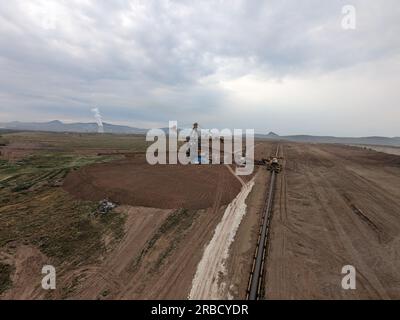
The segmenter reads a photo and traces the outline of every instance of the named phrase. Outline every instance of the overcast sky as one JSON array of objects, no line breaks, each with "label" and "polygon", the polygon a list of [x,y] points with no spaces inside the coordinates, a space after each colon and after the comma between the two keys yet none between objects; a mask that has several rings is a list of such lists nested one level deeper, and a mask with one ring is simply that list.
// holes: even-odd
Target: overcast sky
[{"label": "overcast sky", "polygon": [[[0,121],[45,121],[57,119],[64,121],[95,121],[91,109],[98,107],[104,121],[141,127],[168,126],[168,120],[177,120],[182,126],[197,121],[205,128],[253,128],[258,132],[274,131],[280,134],[306,133],[345,136],[383,135],[400,137],[400,5],[398,0],[325,0],[228,0],[200,1],[56,0],[14,0],[0,2]],[[342,29],[342,6],[350,4],[357,8],[356,30]]]}]

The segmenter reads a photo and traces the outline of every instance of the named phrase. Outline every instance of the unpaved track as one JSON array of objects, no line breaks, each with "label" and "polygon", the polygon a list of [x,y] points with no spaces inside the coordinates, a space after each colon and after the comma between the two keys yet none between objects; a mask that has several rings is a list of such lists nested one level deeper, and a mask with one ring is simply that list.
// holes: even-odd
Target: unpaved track
[{"label": "unpaved track", "polygon": [[227,273],[226,262],[229,256],[230,246],[234,239],[242,219],[246,212],[246,200],[254,185],[254,179],[243,186],[241,191],[235,199],[227,207],[221,221],[217,226],[213,237],[205,249],[203,256],[197,268],[189,298],[197,300],[200,299],[225,299],[230,298],[226,285],[221,279]]},{"label": "unpaved track", "polygon": [[[329,299],[366,299],[370,298],[385,299],[400,299],[400,189],[400,159],[390,155],[383,157],[375,152],[342,146],[337,146],[285,143],[282,149],[284,159],[284,171],[278,176],[277,193],[272,224],[266,279],[266,299],[304,299],[308,298]],[[341,270],[344,265],[353,265],[357,271],[357,290],[346,291],[341,288]]]}]

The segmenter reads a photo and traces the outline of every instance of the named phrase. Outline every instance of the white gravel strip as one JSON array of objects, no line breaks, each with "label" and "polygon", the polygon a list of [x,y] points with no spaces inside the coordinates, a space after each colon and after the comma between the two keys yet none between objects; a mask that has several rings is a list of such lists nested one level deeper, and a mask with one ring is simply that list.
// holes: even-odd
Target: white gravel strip
[{"label": "white gravel strip", "polygon": [[243,186],[241,191],[234,200],[230,203],[226,209],[222,219],[217,226],[213,237],[205,249],[203,256],[197,267],[196,273],[192,283],[192,288],[188,298],[192,300],[199,300],[210,299],[215,300],[231,298],[226,289],[226,285],[220,280],[227,272],[225,264],[229,256],[229,251],[231,244],[234,240],[237,231],[243,218],[246,213],[247,206],[245,202],[255,183],[254,179]]}]

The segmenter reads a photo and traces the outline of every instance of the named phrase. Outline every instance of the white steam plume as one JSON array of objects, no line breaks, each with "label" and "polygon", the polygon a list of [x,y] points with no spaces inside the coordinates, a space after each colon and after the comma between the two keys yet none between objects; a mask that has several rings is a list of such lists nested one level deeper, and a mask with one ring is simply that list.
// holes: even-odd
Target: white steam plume
[{"label": "white steam plume", "polygon": [[100,110],[98,108],[94,108],[90,110],[94,113],[94,115],[95,119],[98,125],[98,133],[104,133],[104,128],[102,120],[102,115],[101,117]]}]

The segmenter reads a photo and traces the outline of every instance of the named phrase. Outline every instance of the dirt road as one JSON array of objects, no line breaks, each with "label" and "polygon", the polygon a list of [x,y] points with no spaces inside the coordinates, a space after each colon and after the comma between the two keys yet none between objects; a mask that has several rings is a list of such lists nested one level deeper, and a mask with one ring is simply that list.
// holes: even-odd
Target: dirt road
[{"label": "dirt road", "polygon": [[[371,151],[351,147],[332,145],[290,144],[283,144],[284,168],[278,179],[267,266],[266,285],[266,299],[302,299],[309,298],[328,299],[332,298],[345,299],[375,298],[380,299],[400,299],[400,157],[381,154]],[[344,265],[353,265],[357,271],[357,290],[343,290],[341,286],[342,277],[341,270]]]},{"label": "dirt road", "polygon": [[189,297],[196,300],[203,299],[226,299],[231,298],[226,287],[226,283],[222,282],[222,277],[227,275],[226,263],[228,258],[231,244],[234,240],[237,231],[247,209],[246,200],[254,185],[254,179],[243,186],[241,191],[233,201],[228,205],[220,222],[216,228],[213,237],[205,249],[203,256],[197,268],[196,274],[193,281],[191,292]]}]

